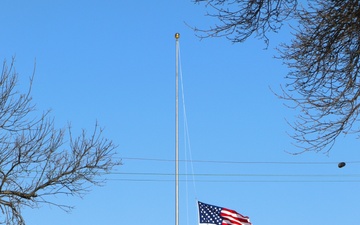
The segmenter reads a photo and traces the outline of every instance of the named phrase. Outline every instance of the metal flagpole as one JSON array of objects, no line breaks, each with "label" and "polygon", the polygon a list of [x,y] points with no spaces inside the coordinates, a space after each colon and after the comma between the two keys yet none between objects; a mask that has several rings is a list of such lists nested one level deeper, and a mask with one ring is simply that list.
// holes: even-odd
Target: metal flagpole
[{"label": "metal flagpole", "polygon": [[178,81],[179,61],[179,42],[180,34],[176,32],[175,36],[176,42],[176,68],[175,87],[176,91],[175,108],[175,225],[179,225],[179,156],[179,127],[178,129],[179,123],[179,114],[178,116],[179,108],[179,86]]}]

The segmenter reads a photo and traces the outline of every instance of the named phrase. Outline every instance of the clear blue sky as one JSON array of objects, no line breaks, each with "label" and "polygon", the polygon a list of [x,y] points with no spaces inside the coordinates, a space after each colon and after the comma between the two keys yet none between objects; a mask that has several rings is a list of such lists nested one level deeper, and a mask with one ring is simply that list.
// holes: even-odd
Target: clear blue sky
[{"label": "clear blue sky", "polygon": [[[38,209],[24,209],[24,215],[28,225],[129,224],[174,224],[174,177],[166,174],[174,174],[174,162],[161,160],[174,160],[174,122],[175,32],[181,33],[180,44],[181,62],[188,127],[191,148],[184,148],[184,140],[180,146],[180,159],[187,159],[185,152],[190,149],[193,160],[204,160],[192,164],[193,171],[185,168],[185,163],[181,163],[180,174],[194,174],[196,182],[180,182],[180,224],[197,225],[196,200],[233,209],[249,217],[254,225],[358,224],[360,207],[360,164],[350,163],[342,169],[337,169],[337,161],[355,162],[359,160],[358,141],[351,135],[337,143],[329,155],[310,153],[293,156],[285,151],[297,151],[286,133],[292,131],[284,119],[293,120],[296,114],[275,97],[269,87],[278,90],[287,71],[280,61],[273,58],[277,44],[290,38],[286,30],[277,35],[271,35],[270,49],[264,50],[265,45],[263,41],[250,38],[246,43],[234,45],[225,39],[208,39],[200,41],[185,23],[202,27],[211,25],[212,20],[204,16],[206,9],[187,0],[123,1],[108,0],[47,1],[5,1],[0,4],[1,12],[0,58],[9,60],[16,55],[16,68],[20,76],[20,88],[25,87],[36,63],[36,73],[33,89],[33,97],[39,112],[50,108],[58,126],[62,127],[71,121],[76,133],[82,128],[91,130],[96,120],[105,128],[104,135],[119,145],[117,150],[119,158],[123,158],[123,165],[115,170],[104,187],[96,187],[82,199],[74,197],[58,198],[54,200],[76,206],[70,215],[55,207],[43,206]],[[184,122],[183,113],[180,117],[180,127]],[[213,176],[199,176],[195,174],[210,174]],[[193,178],[181,176],[181,180]]]}]

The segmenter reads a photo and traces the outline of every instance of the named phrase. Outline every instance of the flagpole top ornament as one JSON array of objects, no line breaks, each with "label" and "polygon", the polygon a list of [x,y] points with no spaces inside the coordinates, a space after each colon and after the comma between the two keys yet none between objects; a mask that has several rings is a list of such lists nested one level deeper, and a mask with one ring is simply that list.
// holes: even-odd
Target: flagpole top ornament
[{"label": "flagpole top ornament", "polygon": [[176,39],[179,39],[180,37],[180,33],[176,33],[175,36]]}]

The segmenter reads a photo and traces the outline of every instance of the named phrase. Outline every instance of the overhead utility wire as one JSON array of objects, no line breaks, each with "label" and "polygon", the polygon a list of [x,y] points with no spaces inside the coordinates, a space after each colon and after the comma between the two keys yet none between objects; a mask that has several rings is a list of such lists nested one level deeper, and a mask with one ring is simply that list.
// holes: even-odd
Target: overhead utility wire
[{"label": "overhead utility wire", "polygon": [[[360,180],[192,180],[190,181],[195,181],[201,183],[360,183]],[[157,179],[142,179],[122,178],[115,178],[111,179],[105,179],[108,181],[132,182],[171,182],[175,181],[171,179],[166,180],[162,179],[163,180]],[[190,180],[179,180],[179,182],[187,182]]]},{"label": "overhead utility wire", "polygon": [[[188,176],[190,175],[200,177],[198,176],[203,176],[210,177],[208,176],[221,177],[360,177],[360,174],[219,174],[208,173],[204,174],[179,174],[179,176]],[[136,172],[113,172],[110,174],[123,175],[134,175],[155,176],[172,176],[175,174],[171,173],[155,173],[148,172],[144,173]]]},{"label": "overhead utility wire", "polygon": [[[179,160],[179,162],[183,162],[202,163],[211,163],[232,164],[290,164],[294,165],[299,164],[305,164],[303,165],[309,164],[318,165],[333,164],[337,164],[340,162],[292,162],[286,161],[282,162],[280,161],[230,161],[210,160]],[[121,159],[128,160],[137,160],[148,161],[169,162],[174,162],[174,160],[170,159],[149,158],[129,157],[121,157]],[[346,161],[347,164],[360,164],[360,161]]]},{"label": "overhead utility wire", "polygon": [[[207,173],[209,174],[192,174],[192,180],[187,175],[189,174],[179,174],[179,182],[216,183],[275,183],[351,183],[360,182],[360,174],[345,174],[341,175],[337,174],[213,174]],[[119,181],[150,182],[173,182],[173,179],[161,179],[161,177],[170,177],[174,175],[171,173],[144,173],[128,172],[126,173],[117,173],[117,175],[123,175],[125,176],[115,178],[107,177],[106,180],[113,181]],[[139,178],[125,178],[129,176],[137,176]],[[235,178],[252,178],[249,180],[237,179]],[[207,178],[215,178],[213,179],[205,179]],[[305,178],[307,179],[300,179]]]}]

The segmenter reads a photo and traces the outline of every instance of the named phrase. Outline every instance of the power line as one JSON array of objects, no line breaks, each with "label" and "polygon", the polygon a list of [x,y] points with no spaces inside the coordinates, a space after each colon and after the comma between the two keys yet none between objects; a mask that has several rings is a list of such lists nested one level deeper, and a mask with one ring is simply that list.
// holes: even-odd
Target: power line
[{"label": "power line", "polygon": [[[185,176],[210,177],[208,176],[215,177],[360,177],[360,174],[224,174],[205,173],[201,174],[179,174],[179,176]],[[112,172],[109,174],[124,175],[130,175],[149,176],[174,176],[174,173],[167,173],[147,172]]]},{"label": "power line", "polygon": [[[295,162],[283,161],[285,162],[277,161],[230,161],[210,160],[179,160],[179,162],[201,163],[207,163],[236,164],[284,164],[297,165],[295,164],[304,165],[323,165],[336,164],[336,165],[340,162]],[[152,161],[163,162],[173,162],[176,160],[170,159],[149,158],[124,157],[121,157],[121,159],[128,160]],[[347,164],[360,164],[360,161],[346,161]]]},{"label": "power line", "polygon": [[[199,183],[360,183],[360,180],[179,180],[179,182],[186,182],[193,181]],[[172,179],[142,179],[122,178],[111,178],[105,180],[109,181],[138,182],[174,182],[174,180]]]}]

